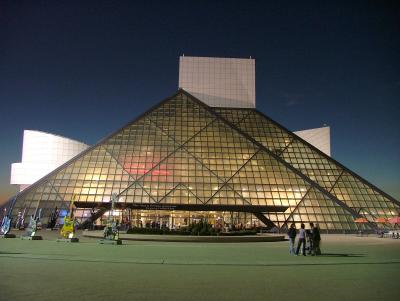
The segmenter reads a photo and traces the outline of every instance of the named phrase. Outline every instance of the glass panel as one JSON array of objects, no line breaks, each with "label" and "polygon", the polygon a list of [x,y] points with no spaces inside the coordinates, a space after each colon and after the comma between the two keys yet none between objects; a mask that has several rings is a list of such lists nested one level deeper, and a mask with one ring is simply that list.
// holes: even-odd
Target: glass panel
[{"label": "glass panel", "polygon": [[254,155],[258,147],[243,137],[221,122],[219,121],[215,121],[195,136],[185,145],[185,149],[190,153],[221,178],[227,180],[246,162]]}]

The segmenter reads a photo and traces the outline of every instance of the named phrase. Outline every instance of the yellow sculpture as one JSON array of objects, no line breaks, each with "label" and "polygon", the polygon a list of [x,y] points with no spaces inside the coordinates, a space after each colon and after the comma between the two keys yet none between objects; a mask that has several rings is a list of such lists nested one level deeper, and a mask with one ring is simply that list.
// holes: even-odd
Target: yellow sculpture
[{"label": "yellow sculpture", "polygon": [[75,220],[73,216],[74,196],[73,199],[71,202],[69,210],[69,214],[64,217],[64,223],[61,229],[60,233],[62,237],[66,239],[70,239],[73,238],[75,233],[74,232]]},{"label": "yellow sculpture", "polygon": [[73,238],[74,234],[74,226],[75,222],[73,217],[67,216],[65,216],[64,221],[64,223],[61,229],[60,233],[63,238]]}]

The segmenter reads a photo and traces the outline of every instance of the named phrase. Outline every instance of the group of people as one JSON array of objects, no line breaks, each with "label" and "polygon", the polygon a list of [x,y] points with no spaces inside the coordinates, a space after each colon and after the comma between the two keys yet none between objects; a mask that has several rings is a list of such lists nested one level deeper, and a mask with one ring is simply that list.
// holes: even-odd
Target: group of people
[{"label": "group of people", "polygon": [[[291,224],[287,234],[288,234],[289,238],[289,250],[291,255],[299,255],[300,248],[302,247],[302,255],[304,256],[308,255],[315,256],[321,255],[320,244],[321,239],[319,227],[315,224],[311,222],[310,224],[310,228],[306,230],[305,228],[305,224],[301,222],[301,227],[299,231],[299,236],[297,245],[297,249],[295,251],[295,241],[297,234],[295,223]],[[306,250],[308,251],[306,254]]]}]

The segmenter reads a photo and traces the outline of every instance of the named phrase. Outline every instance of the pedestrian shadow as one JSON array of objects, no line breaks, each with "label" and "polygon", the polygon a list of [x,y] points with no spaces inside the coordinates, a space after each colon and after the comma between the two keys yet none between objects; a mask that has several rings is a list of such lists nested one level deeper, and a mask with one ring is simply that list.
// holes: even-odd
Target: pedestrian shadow
[{"label": "pedestrian shadow", "polygon": [[325,257],[365,257],[365,254],[360,254],[344,253],[323,253],[320,255],[318,256]]}]

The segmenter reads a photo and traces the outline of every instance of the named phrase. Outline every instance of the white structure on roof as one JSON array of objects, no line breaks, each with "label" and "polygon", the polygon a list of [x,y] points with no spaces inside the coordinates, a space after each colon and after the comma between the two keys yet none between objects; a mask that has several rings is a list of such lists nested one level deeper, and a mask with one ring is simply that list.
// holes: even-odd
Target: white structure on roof
[{"label": "white structure on roof", "polygon": [[215,107],[255,108],[255,59],[223,58],[197,57],[181,56],[179,64],[179,86],[210,106]]},{"label": "white structure on roof", "polygon": [[293,132],[297,135],[326,154],[331,157],[330,135],[330,127],[328,126],[324,126],[324,127],[305,130]]},{"label": "white structure on roof", "polygon": [[61,165],[89,147],[88,145],[71,139],[39,131],[28,130],[24,130],[22,156],[22,162],[18,163],[13,163],[11,166],[11,184],[20,185],[20,192]]}]

